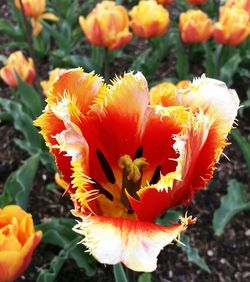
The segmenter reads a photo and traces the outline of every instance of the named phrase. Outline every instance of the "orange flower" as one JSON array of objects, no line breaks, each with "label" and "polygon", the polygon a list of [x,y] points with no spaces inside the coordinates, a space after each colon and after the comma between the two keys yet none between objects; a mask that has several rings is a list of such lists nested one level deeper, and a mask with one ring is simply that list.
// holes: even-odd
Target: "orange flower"
[{"label": "orange flower", "polygon": [[183,13],[181,13],[179,20],[179,28],[183,42],[188,44],[205,42],[206,41],[212,36],[213,29],[211,20],[208,18],[207,14],[203,12],[200,10],[188,10],[187,12]]},{"label": "orange flower", "polygon": [[213,34],[216,41],[221,44],[226,45],[236,46],[243,42],[250,34],[250,17],[247,11],[237,6],[232,6],[231,8],[227,7],[222,7],[220,11],[219,21],[214,25],[214,32]]},{"label": "orange flower", "polygon": [[187,2],[193,5],[199,5],[203,4],[207,2],[207,0],[187,0]]},{"label": "orange flower", "polygon": [[[39,35],[42,29],[42,26],[41,21],[44,19],[55,21],[58,21],[58,17],[51,13],[44,13],[46,6],[46,0],[38,0],[40,1],[34,0],[22,0],[25,15],[29,17],[31,17],[31,22],[33,29],[33,33],[35,36]],[[15,0],[15,4],[18,9],[22,9],[21,8],[20,0]]]},{"label": "orange flower", "polygon": [[134,33],[138,36],[146,39],[151,37],[163,35],[167,30],[169,26],[170,22],[169,17],[169,13],[164,7],[153,0],[147,1],[140,1],[138,5],[133,7],[129,14],[131,17],[131,27]]},{"label": "orange flower", "polygon": [[250,12],[250,0],[230,0],[228,1],[227,1],[225,5],[226,7],[230,7],[230,8],[234,6],[238,6],[237,7],[245,9],[249,14]]},{"label": "orange flower", "polygon": [[122,47],[128,43],[132,38],[132,34],[128,31],[129,25],[129,21],[127,12],[125,8],[121,5],[117,5],[111,1],[103,1],[97,5],[89,15],[85,18],[81,16],[79,18],[79,22],[82,29],[85,35],[90,43],[96,46],[105,46],[110,50],[114,50]]},{"label": "orange flower", "polygon": [[47,80],[40,81],[42,82],[40,83],[42,88],[45,95],[46,96],[48,96],[48,92],[52,86],[55,80],[62,74],[66,72],[66,69],[58,68],[55,69],[51,71],[50,70],[49,76],[49,80],[45,81]]},{"label": "orange flower", "polygon": [[196,221],[191,216],[180,217],[180,223],[169,226],[160,226],[154,222],[164,211],[190,201],[196,190],[203,189],[212,175],[222,150],[226,144],[226,137],[232,126],[239,104],[237,94],[232,90],[228,90],[224,83],[203,77],[185,88],[178,88],[174,95],[172,91],[159,91],[159,95],[170,96],[171,105],[155,104],[149,104],[150,96],[146,80],[141,73],[128,73],[113,80],[111,85],[104,84],[102,78],[91,73],[85,73],[80,69],[75,69],[62,74],[52,88],[47,99],[48,104],[43,114],[36,120],[35,125],[39,126],[49,148],[54,155],[63,179],[68,185],[67,189],[75,206],[74,214],[83,220],[74,229],[84,236],[83,242],[97,260],[105,264],[114,264],[122,262],[128,267],[136,271],[155,271],[158,253],[163,247],[179,237],[180,233]]},{"label": "orange flower", "polygon": [[18,85],[15,72],[19,75],[22,80],[30,84],[32,84],[34,80],[35,76],[35,72],[33,60],[30,58],[26,59],[21,51],[16,51],[9,56],[6,66],[0,69],[0,75],[4,82],[11,87],[16,88]]},{"label": "orange flower", "polygon": [[0,210],[0,282],[9,282],[13,281],[19,277],[25,270],[29,266],[33,253],[35,249],[39,243],[42,237],[42,231],[34,232],[34,226],[33,221],[31,215],[27,213],[18,206],[14,205],[9,205]]},{"label": "orange flower", "polygon": [[164,5],[169,5],[173,3],[173,0],[157,0],[158,3]]}]

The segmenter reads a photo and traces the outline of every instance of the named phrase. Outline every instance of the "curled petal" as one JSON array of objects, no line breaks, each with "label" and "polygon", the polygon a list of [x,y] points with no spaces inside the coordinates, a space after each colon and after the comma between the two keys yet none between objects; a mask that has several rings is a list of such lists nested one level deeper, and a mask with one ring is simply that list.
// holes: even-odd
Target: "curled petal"
[{"label": "curled petal", "polygon": [[129,268],[135,271],[139,271],[150,272],[155,270],[157,266],[157,257],[162,248],[170,243],[174,240],[178,239],[181,233],[191,224],[195,223],[195,219],[191,217],[180,218],[181,223],[170,226],[162,226],[147,222],[132,220],[118,218],[104,217],[90,217],[85,219],[74,228],[75,231],[85,236],[82,242],[89,250],[92,255],[100,262],[106,264],[116,264],[122,262]]}]

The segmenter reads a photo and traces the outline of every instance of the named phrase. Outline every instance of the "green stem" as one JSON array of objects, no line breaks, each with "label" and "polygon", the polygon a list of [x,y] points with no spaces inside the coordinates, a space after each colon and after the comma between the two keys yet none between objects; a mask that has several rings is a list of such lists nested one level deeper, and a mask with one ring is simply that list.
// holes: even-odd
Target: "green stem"
[{"label": "green stem", "polygon": [[24,8],[22,0],[19,0],[20,6],[21,7],[22,21],[25,33],[26,38],[28,43],[29,52],[30,56],[32,59],[34,63],[35,73],[36,71],[36,78],[35,82],[36,86],[37,87],[40,92],[41,90],[41,89],[40,85],[38,81],[39,81],[39,76],[38,72],[37,63],[36,59],[33,45],[32,40],[31,33],[28,26],[27,17],[26,17]]},{"label": "green stem", "polygon": [[115,279],[116,282],[134,282],[129,280],[128,280],[124,271],[124,269],[121,263],[119,264],[117,264],[113,266],[113,271]]},{"label": "green stem", "polygon": [[107,48],[105,46],[104,50],[103,59],[103,72],[104,78],[107,84],[109,81],[109,76],[110,72],[109,59],[108,52],[109,52]]},{"label": "green stem", "polygon": [[221,45],[221,47],[218,52],[217,54],[216,63],[217,61],[216,70],[216,76],[219,80],[220,79],[221,73],[222,57],[225,47],[225,45]]}]

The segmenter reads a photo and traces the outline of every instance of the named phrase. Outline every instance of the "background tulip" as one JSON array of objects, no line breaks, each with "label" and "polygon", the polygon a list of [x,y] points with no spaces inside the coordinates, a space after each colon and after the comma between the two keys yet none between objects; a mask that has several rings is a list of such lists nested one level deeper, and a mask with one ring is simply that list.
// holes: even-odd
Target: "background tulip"
[{"label": "background tulip", "polygon": [[226,7],[230,7],[237,6],[237,7],[245,9],[249,14],[250,12],[250,0],[230,0],[226,2],[225,5]]},{"label": "background tulip", "polygon": [[229,45],[236,46],[243,42],[250,34],[250,18],[249,13],[245,10],[236,6],[232,6],[231,8],[227,7],[222,7],[220,11],[219,21],[214,25],[214,30],[213,35],[216,41],[221,44],[225,45]]},{"label": "background tulip", "polygon": [[147,1],[140,1],[138,5],[133,7],[129,14],[131,18],[131,27],[134,33],[138,36],[147,39],[151,37],[163,35],[167,30],[169,26],[170,22],[169,17],[169,13],[164,7],[153,0]]},{"label": "background tulip", "polygon": [[11,282],[18,278],[25,270],[30,263],[33,253],[35,249],[39,243],[42,237],[42,231],[34,232],[34,226],[33,221],[31,215],[27,213],[18,206],[11,205],[0,209],[0,282]]},{"label": "background tulip", "polygon": [[[41,32],[42,28],[41,20],[45,19],[53,21],[57,21],[59,19],[54,14],[50,13],[44,13],[46,6],[46,0],[38,0],[40,1],[34,0],[22,0],[25,15],[31,18],[31,22],[33,30],[33,33],[36,37]],[[15,4],[18,9],[22,9],[21,8],[20,0],[15,0]]]},{"label": "background tulip", "polygon": [[158,3],[164,5],[168,5],[173,3],[173,0],[157,0]]},{"label": "background tulip", "polygon": [[35,76],[35,72],[33,60],[30,58],[26,59],[21,51],[16,51],[10,55],[7,61],[7,64],[1,69],[0,70],[0,75],[4,82],[11,87],[16,88],[18,84],[17,85],[17,81],[15,72],[19,75],[22,80],[30,84],[32,84],[34,80]]},{"label": "background tulip", "polygon": [[212,35],[213,29],[211,20],[208,18],[207,14],[203,12],[200,10],[188,10],[187,12],[181,13],[179,20],[179,28],[183,42],[188,43],[199,43],[207,41]]},{"label": "background tulip", "polygon": [[122,47],[128,43],[132,38],[132,34],[128,31],[129,25],[129,21],[127,12],[125,8],[121,5],[117,5],[111,1],[104,1],[97,4],[91,13],[85,18],[81,16],[79,18],[79,22],[82,29],[88,41],[92,44],[98,46],[103,46],[111,50],[117,49]]}]

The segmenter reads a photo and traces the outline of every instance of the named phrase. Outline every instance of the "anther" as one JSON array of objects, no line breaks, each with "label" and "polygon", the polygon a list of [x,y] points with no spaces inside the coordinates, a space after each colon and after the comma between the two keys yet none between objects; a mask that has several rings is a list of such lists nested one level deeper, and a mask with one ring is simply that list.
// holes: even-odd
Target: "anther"
[{"label": "anther", "polygon": [[98,149],[97,148],[96,152],[98,159],[103,170],[108,181],[113,184],[117,181],[116,180],[113,172],[112,169],[109,164],[102,152]]}]

